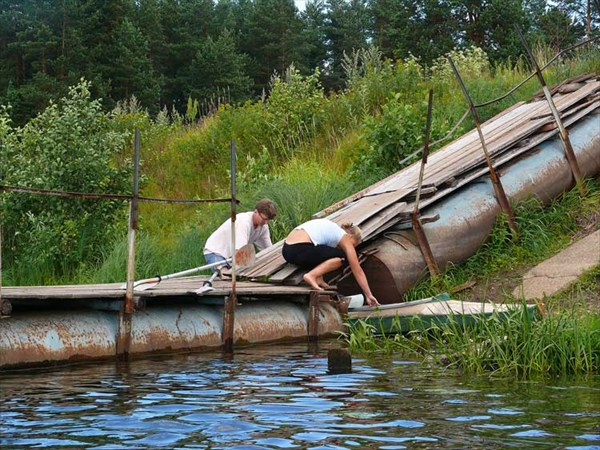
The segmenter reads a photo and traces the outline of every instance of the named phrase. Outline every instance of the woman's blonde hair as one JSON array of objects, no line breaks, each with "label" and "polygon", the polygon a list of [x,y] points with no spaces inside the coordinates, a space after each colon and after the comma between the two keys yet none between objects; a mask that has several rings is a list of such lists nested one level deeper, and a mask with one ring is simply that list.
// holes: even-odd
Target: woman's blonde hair
[{"label": "woman's blonde hair", "polygon": [[351,223],[345,223],[341,225],[341,226],[344,231],[349,234],[355,239],[358,244],[362,241],[362,233],[361,229],[357,226]]}]

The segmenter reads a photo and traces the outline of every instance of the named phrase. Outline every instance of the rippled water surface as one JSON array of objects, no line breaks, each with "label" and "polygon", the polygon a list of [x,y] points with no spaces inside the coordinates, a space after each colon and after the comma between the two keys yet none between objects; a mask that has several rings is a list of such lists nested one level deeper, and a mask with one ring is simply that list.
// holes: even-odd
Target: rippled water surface
[{"label": "rippled water surface", "polygon": [[518,382],[511,380],[466,376],[439,368],[427,368],[417,363],[396,358],[371,361],[354,358],[352,374],[328,375],[327,349],[337,343],[322,343],[320,348],[291,344],[239,350],[232,356],[217,354],[191,354],[132,361],[126,364],[107,363],[34,371],[30,370],[2,374],[0,381],[0,444],[3,449],[36,447],[117,449],[126,448],[349,449],[454,448],[545,448],[600,449],[600,378],[579,382]]}]

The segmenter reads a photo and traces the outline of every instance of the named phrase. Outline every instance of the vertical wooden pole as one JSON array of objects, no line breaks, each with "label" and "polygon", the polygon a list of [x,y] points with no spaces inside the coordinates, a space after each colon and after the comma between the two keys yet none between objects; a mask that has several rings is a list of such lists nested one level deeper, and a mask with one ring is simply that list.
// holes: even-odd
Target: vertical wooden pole
[{"label": "vertical wooden pole", "polygon": [[518,229],[513,211],[507,198],[499,177],[494,167],[488,152],[485,140],[481,128],[481,123],[475,106],[451,57],[449,55],[448,59],[465,97],[469,104],[469,108],[475,123],[490,174],[490,178],[493,185],[497,200],[503,212],[506,214],[513,237],[518,238]]},{"label": "vertical wooden pole", "polygon": [[3,300],[2,295],[2,239],[3,229],[1,221],[0,223],[0,316],[7,316],[11,314],[12,310],[12,306],[9,301]]},{"label": "vertical wooden pole", "polygon": [[140,132],[136,128],[134,146],[135,146],[133,184],[133,194],[130,206],[130,210],[128,234],[128,244],[127,275],[125,301],[120,310],[119,321],[119,333],[117,341],[117,355],[123,359],[127,359],[130,351],[131,337],[131,323],[134,310],[134,289],[135,267],[135,236],[137,228],[138,214],[139,181],[140,141]]},{"label": "vertical wooden pole", "polygon": [[2,218],[0,216],[0,315],[3,315],[2,308],[3,304],[2,293],[2,236],[3,232],[2,221],[1,223]]},{"label": "vertical wooden pole", "polygon": [[3,299],[2,294],[2,241],[3,229],[0,217],[0,316],[9,316],[12,311],[12,305],[10,301],[6,299]]},{"label": "vertical wooden pole", "polygon": [[230,148],[231,156],[231,247],[233,252],[232,263],[231,261],[232,286],[230,294],[225,300],[223,322],[222,343],[224,351],[229,352],[233,351],[233,338],[234,326],[235,306],[237,302],[236,289],[236,266],[235,249],[236,241],[235,236],[236,214],[236,206],[237,202],[236,195],[236,160],[235,143],[232,139]]},{"label": "vertical wooden pole", "polygon": [[519,28],[515,26],[517,33],[536,72],[537,77],[542,87],[546,99],[554,119],[559,130],[559,135],[562,143],[566,158],[574,178],[575,182],[579,189],[581,195],[585,195],[585,188],[582,182],[582,175],[566,128],[565,128],[559,113],[556,107],[546,83],[541,70],[526,41]]},{"label": "vertical wooden pole", "polygon": [[435,276],[439,275],[439,268],[433,254],[419,217],[419,205],[425,166],[429,151],[429,143],[432,115],[432,109],[433,91],[431,88],[429,92],[427,118],[425,136],[425,140],[421,162],[420,171],[417,189],[415,204],[411,219],[413,228],[421,251],[428,268],[431,276]]}]

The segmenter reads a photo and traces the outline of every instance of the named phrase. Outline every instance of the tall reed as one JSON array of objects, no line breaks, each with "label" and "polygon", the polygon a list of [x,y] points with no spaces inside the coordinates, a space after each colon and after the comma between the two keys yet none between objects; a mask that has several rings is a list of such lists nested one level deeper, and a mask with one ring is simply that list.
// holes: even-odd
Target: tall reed
[{"label": "tall reed", "polygon": [[389,354],[395,352],[434,361],[471,373],[528,378],[539,376],[591,375],[600,373],[600,314],[582,314],[581,310],[576,309],[560,314],[553,314],[538,320],[523,307],[516,308],[505,316],[495,315],[488,318],[479,317],[471,324],[462,326],[459,321],[450,319],[448,323],[435,325],[425,329],[415,326],[413,330],[405,335],[377,336],[375,326],[359,321],[345,337],[350,349],[361,354],[383,352]]}]

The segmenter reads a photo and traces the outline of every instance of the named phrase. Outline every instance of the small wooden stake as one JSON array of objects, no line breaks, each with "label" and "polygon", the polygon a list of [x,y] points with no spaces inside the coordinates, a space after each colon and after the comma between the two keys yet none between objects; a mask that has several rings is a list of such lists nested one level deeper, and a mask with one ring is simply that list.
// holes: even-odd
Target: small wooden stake
[{"label": "small wooden stake", "polygon": [[320,299],[320,295],[318,291],[311,291],[309,301],[309,310],[308,335],[309,341],[313,341],[318,340],[320,306],[319,308]]}]

